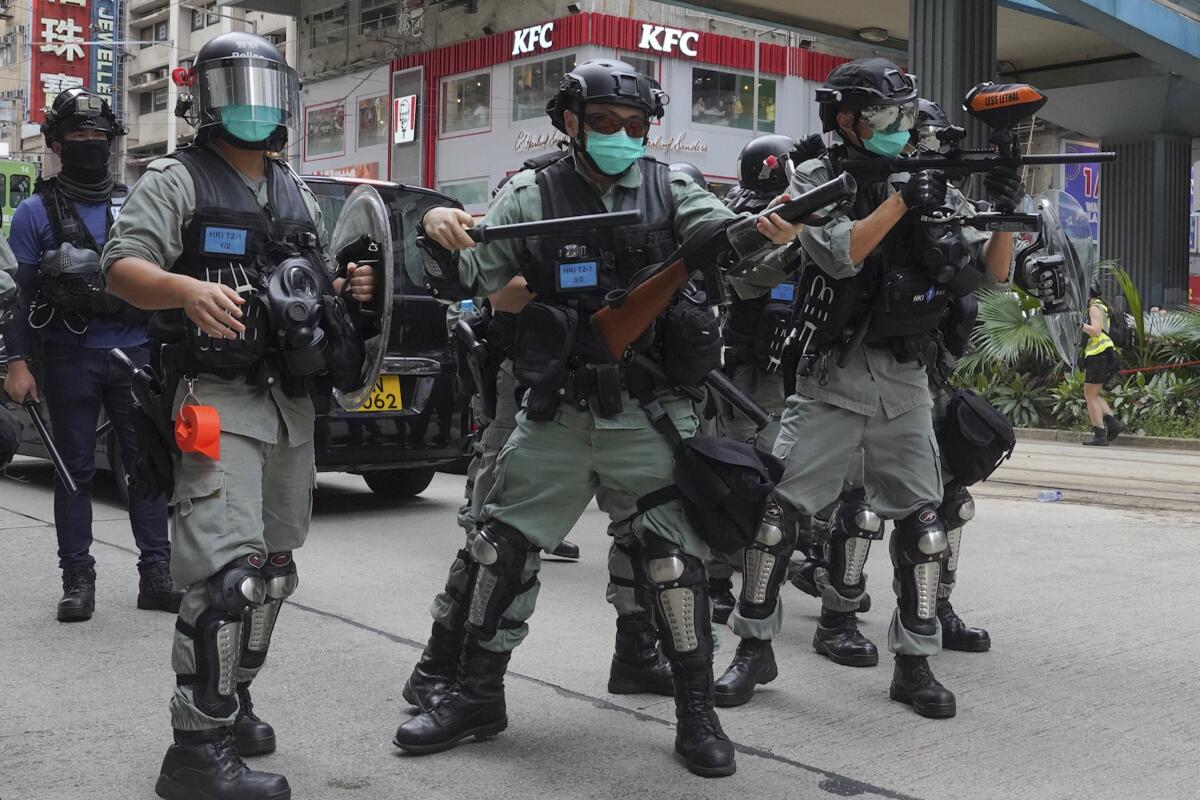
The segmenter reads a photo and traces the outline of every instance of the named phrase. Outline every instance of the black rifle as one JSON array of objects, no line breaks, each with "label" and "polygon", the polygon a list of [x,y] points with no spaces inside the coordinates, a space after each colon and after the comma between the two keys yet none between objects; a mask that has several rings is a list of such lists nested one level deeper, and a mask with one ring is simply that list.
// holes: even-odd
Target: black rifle
[{"label": "black rifle", "polygon": [[79,489],[54,441],[49,428],[41,413],[39,401],[30,399],[25,401],[23,405],[29,416],[47,452],[60,481],[69,495],[73,496],[77,494]]},{"label": "black rifle", "polygon": [[480,225],[466,230],[467,235],[476,242],[481,243],[555,234],[576,230],[588,230],[619,227],[636,224],[641,221],[641,211],[634,210],[559,218],[554,218],[533,222],[498,225]]}]

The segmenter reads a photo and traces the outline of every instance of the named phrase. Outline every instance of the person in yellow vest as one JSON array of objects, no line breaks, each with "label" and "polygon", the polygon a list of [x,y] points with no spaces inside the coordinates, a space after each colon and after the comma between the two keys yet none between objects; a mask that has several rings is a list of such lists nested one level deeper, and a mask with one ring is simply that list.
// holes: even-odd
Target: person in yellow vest
[{"label": "person in yellow vest", "polygon": [[1090,288],[1090,296],[1086,321],[1081,328],[1089,338],[1085,347],[1084,369],[1085,373],[1084,396],[1093,432],[1093,438],[1082,443],[1089,446],[1106,446],[1122,432],[1123,427],[1102,395],[1104,385],[1117,371],[1116,347],[1109,334],[1112,313],[1102,298],[1098,282],[1093,281]]}]

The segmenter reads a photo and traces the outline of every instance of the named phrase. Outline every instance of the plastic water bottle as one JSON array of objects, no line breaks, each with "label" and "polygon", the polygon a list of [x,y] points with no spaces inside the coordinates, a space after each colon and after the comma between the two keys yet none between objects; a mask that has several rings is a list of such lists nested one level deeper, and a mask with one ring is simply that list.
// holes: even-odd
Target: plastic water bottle
[{"label": "plastic water bottle", "polygon": [[1064,495],[1062,491],[1057,489],[1044,489],[1039,492],[1037,499],[1040,502],[1056,502],[1062,500]]},{"label": "plastic water bottle", "polygon": [[473,300],[468,298],[460,301],[459,310],[462,318],[469,320],[478,317],[480,313]]}]

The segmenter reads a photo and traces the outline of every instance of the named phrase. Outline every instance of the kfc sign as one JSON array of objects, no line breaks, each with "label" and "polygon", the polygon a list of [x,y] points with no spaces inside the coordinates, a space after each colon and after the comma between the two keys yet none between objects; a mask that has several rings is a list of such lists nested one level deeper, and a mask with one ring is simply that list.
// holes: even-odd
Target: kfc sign
[{"label": "kfc sign", "polygon": [[417,95],[410,95],[395,98],[393,104],[393,144],[400,144],[414,141],[416,136],[416,127]]},{"label": "kfc sign", "polygon": [[699,32],[687,31],[643,22],[641,38],[638,45],[639,49],[670,53],[677,49],[682,54],[691,57],[696,57],[698,53],[697,47],[700,36]]},{"label": "kfc sign", "polygon": [[550,48],[552,44],[551,35],[554,29],[554,21],[543,24],[515,31],[512,55],[516,56]]}]

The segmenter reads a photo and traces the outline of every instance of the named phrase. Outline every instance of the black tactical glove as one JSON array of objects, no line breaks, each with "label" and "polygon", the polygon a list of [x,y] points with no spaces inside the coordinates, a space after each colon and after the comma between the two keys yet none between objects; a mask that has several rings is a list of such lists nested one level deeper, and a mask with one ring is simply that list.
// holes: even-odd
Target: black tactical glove
[{"label": "black tactical glove", "polygon": [[940,170],[924,170],[913,175],[901,189],[901,195],[904,202],[909,209],[934,209],[944,207],[947,193],[947,179],[945,173]]},{"label": "black tactical glove", "polygon": [[1066,296],[1066,278],[1063,255],[1044,255],[1017,259],[1017,267],[1013,275],[1013,282],[1024,291],[1042,302],[1044,309],[1053,313],[1063,309]]},{"label": "black tactical glove", "polygon": [[1010,166],[1002,164],[994,167],[986,174],[983,183],[988,196],[997,211],[1004,213],[1011,213],[1018,207],[1025,196],[1025,187],[1017,170]]}]

